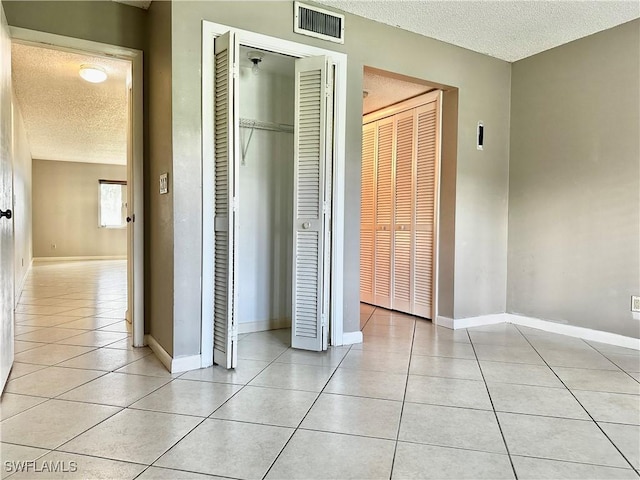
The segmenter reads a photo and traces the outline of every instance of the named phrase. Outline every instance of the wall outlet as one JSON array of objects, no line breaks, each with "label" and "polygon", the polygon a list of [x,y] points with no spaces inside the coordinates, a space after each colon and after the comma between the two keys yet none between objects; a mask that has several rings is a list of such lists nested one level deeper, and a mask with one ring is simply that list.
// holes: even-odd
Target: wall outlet
[{"label": "wall outlet", "polygon": [[631,311],[634,312],[640,312],[640,296],[632,296],[631,299]]}]

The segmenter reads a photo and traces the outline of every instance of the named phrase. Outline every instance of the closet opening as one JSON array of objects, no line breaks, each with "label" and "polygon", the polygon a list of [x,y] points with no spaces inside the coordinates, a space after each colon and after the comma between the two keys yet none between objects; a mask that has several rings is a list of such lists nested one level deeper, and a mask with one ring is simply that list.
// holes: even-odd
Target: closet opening
[{"label": "closet opening", "polygon": [[237,296],[238,354],[239,359],[271,361],[291,346],[294,171],[294,90],[295,58],[241,45],[239,51],[239,136],[240,164],[238,172],[239,189],[237,263]]},{"label": "closet opening", "polygon": [[360,294],[361,302],[361,327],[364,335],[387,335],[391,324],[400,335],[404,325],[408,335],[417,319],[436,320],[438,223],[443,86],[421,80],[365,66],[363,77],[363,114],[361,200]]},{"label": "closet opening", "polygon": [[269,357],[280,347],[320,352],[352,340],[355,336],[344,338],[342,301],[346,101],[346,55],[331,51],[203,21],[203,60],[202,80],[203,102],[203,229],[201,366],[206,367],[215,364],[228,369],[254,357],[255,349],[242,346],[253,340],[277,338],[277,348],[265,347]]}]

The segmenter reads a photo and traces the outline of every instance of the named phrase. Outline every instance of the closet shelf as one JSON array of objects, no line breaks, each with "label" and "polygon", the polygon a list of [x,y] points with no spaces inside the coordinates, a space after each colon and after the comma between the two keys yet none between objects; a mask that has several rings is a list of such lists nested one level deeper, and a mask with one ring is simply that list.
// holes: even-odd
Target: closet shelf
[{"label": "closet shelf", "polygon": [[243,118],[240,118],[240,128],[247,128],[263,130],[282,132],[289,133],[293,133],[294,129],[293,125],[283,124],[278,123],[261,121]]}]

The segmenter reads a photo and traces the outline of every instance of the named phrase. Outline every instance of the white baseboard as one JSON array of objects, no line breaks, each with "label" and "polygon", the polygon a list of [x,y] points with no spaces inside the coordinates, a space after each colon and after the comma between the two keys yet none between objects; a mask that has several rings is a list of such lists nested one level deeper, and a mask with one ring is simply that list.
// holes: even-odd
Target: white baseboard
[{"label": "white baseboard", "polygon": [[549,332],[593,341],[637,350],[640,350],[640,339],[625,336],[608,332],[600,331],[572,325],[564,324],[546,320],[514,314],[507,314],[509,322],[518,325],[524,326]]},{"label": "white baseboard", "polygon": [[191,370],[200,369],[202,366],[201,354],[196,354],[198,355],[193,355],[173,358],[171,366],[171,373],[178,373],[185,372]]},{"label": "white baseboard", "polygon": [[273,319],[264,321],[252,322],[238,322],[238,334],[248,333],[252,333],[271,330],[278,329],[287,328],[291,327],[291,318],[282,318],[278,319]]},{"label": "white baseboard", "polygon": [[14,294],[14,307],[17,307],[21,295],[27,280],[28,274],[33,262],[33,258],[29,263],[29,265],[26,270],[24,275],[22,278],[15,287]]},{"label": "white baseboard", "polygon": [[487,315],[457,319],[452,319],[448,317],[437,316],[435,324],[441,326],[451,329],[460,329],[508,322],[505,316],[507,314],[490,314],[492,315]]},{"label": "white baseboard", "polygon": [[640,339],[625,336],[603,331],[590,329],[573,325],[563,324],[552,321],[546,320],[514,314],[504,313],[457,319],[437,316],[436,325],[452,329],[468,328],[503,323],[509,323],[517,325],[524,326],[544,331],[592,341],[638,350],[640,350]]},{"label": "white baseboard", "polygon": [[174,358],[162,347],[154,337],[149,334],[145,335],[145,340],[147,344],[170,373],[180,373],[185,371],[197,369],[201,368],[201,355],[196,355]]},{"label": "white baseboard", "polygon": [[363,341],[363,335],[361,331],[356,331],[352,332],[343,332],[342,338],[343,340],[342,345],[348,345],[362,343]]},{"label": "white baseboard", "polygon": [[126,260],[128,256],[124,255],[119,255],[115,256],[79,256],[57,257],[34,257],[33,262],[45,262],[68,261],[79,261],[102,260]]}]

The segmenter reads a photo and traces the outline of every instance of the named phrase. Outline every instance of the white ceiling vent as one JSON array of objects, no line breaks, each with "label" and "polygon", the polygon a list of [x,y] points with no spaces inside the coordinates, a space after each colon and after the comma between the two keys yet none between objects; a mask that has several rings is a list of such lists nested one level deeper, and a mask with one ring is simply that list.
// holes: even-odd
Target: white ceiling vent
[{"label": "white ceiling vent", "polygon": [[294,4],[294,32],[338,43],[344,43],[344,16],[336,13],[313,6],[307,5],[296,1]]}]

